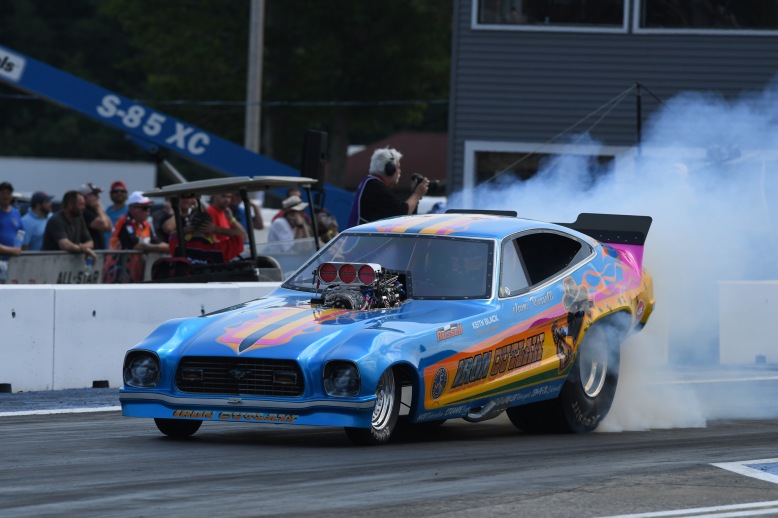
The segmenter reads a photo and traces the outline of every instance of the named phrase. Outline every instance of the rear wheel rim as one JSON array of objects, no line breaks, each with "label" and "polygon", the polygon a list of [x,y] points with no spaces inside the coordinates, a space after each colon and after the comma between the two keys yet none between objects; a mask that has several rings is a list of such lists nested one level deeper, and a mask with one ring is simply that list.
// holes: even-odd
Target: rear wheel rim
[{"label": "rear wheel rim", "polygon": [[594,398],[598,396],[602,390],[606,381],[608,369],[608,358],[607,349],[603,346],[590,343],[591,347],[584,347],[582,353],[579,364],[579,369],[581,384],[584,393],[590,398]]},{"label": "rear wheel rim", "polygon": [[381,430],[387,427],[391,420],[391,416],[396,396],[395,385],[395,381],[392,370],[388,368],[379,379],[376,390],[376,401],[371,421],[372,427],[376,430]]}]

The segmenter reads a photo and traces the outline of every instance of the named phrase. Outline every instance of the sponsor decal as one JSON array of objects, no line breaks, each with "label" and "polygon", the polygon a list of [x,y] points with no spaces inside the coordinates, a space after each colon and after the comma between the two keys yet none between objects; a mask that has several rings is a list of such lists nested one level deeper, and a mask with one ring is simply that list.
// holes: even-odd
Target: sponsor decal
[{"label": "sponsor decal", "polygon": [[532,304],[536,307],[542,305],[552,302],[554,298],[552,291],[548,291],[545,295],[537,297],[531,297],[530,300]]},{"label": "sponsor decal", "polygon": [[518,314],[525,311],[529,309],[529,304],[525,302],[524,302],[520,304],[518,302],[514,302],[512,309],[515,314]]},{"label": "sponsor decal", "polygon": [[448,373],[445,368],[441,367],[436,373],[433,382],[431,392],[431,396],[434,400],[438,399],[445,389],[448,379]]},{"label": "sponsor decal", "polygon": [[645,308],[645,304],[643,300],[639,300],[637,306],[636,311],[636,315],[638,319],[642,318]]},{"label": "sponsor decal", "polygon": [[182,418],[203,419],[212,419],[216,413],[212,411],[199,411],[181,410],[177,410],[173,412],[172,417]]},{"label": "sponsor decal", "polygon": [[263,413],[237,412],[220,412],[218,416],[218,420],[235,421],[247,421],[262,422],[285,423],[292,423],[300,416],[285,414]]},{"label": "sponsor decal", "polygon": [[522,302],[514,302],[512,307],[512,311],[516,314],[518,314],[528,310],[532,307],[536,307],[547,304],[553,302],[554,298],[553,292],[549,290],[544,295],[540,296],[534,296],[530,297],[528,301]]},{"label": "sponsor decal", "polygon": [[464,334],[463,333],[463,329],[461,324],[448,324],[443,327],[437,329],[437,340],[438,342]]},{"label": "sponsor decal", "polygon": [[535,363],[540,362],[542,358],[544,338],[545,334],[542,333],[529,337],[525,340],[520,340],[498,348],[494,352],[494,359],[490,373],[490,377],[494,377],[509,371]]},{"label": "sponsor decal", "polygon": [[18,82],[22,75],[26,63],[25,59],[20,56],[10,53],[4,49],[0,48],[0,76],[1,76],[15,82]]},{"label": "sponsor decal", "polygon": [[451,388],[454,388],[481,380],[487,377],[491,363],[492,351],[486,352],[465,358],[459,361],[456,374],[453,382]]},{"label": "sponsor decal", "polygon": [[477,320],[472,323],[472,328],[475,330],[494,324],[499,322],[498,316],[494,315],[493,316],[487,317]]}]

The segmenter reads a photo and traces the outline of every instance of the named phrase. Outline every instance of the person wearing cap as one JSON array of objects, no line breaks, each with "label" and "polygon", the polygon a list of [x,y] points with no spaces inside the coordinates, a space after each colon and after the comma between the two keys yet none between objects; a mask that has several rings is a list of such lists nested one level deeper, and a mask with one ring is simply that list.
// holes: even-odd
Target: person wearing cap
[{"label": "person wearing cap", "polygon": [[25,231],[24,239],[22,246],[23,250],[40,251],[42,248],[44,232],[48,221],[52,217],[51,200],[54,198],[43,191],[37,191],[32,194],[29,210],[22,217],[22,221]]},{"label": "person wearing cap", "polygon": [[211,199],[211,204],[206,208],[213,221],[214,227],[214,233],[217,241],[225,241],[234,236],[240,237],[241,242],[240,253],[242,253],[244,248],[243,243],[247,237],[246,231],[240,222],[234,216],[230,207],[232,199],[231,194],[228,193],[224,194],[214,194]]},{"label": "person wearing cap", "polygon": [[19,231],[25,231],[19,210],[13,204],[13,186],[8,182],[2,182],[0,185],[0,261],[7,261],[8,256],[18,256],[22,250],[21,245],[18,241]]},{"label": "person wearing cap", "polygon": [[294,244],[294,240],[308,238],[312,236],[312,232],[307,222],[303,211],[308,207],[308,203],[303,202],[300,196],[293,195],[282,201],[282,216],[277,218],[272,222],[268,235],[268,242],[284,242],[283,250],[288,251],[292,249]]},{"label": "person wearing cap", "polygon": [[382,148],[375,150],[371,158],[368,174],[362,181],[357,189],[346,228],[350,228],[357,225],[395,216],[413,214],[417,211],[418,203],[427,192],[429,187],[429,181],[426,177],[417,182],[415,188],[409,197],[403,201],[395,196],[391,189],[399,183],[401,175],[400,161],[402,154],[394,148]]},{"label": "person wearing cap", "polygon": [[169,244],[159,242],[152,234],[150,224],[148,220],[152,203],[151,199],[144,196],[141,191],[134,191],[127,200],[128,212],[118,220],[110,240],[109,248],[113,250],[139,250],[145,252],[157,252],[164,253],[169,251]]},{"label": "person wearing cap", "polygon": [[107,248],[107,242],[105,238],[105,234],[111,231],[113,225],[111,220],[105,211],[99,197],[102,189],[90,183],[81,186],[80,192],[84,195],[86,206],[83,215],[93,241],[95,250],[103,250]]},{"label": "person wearing cap", "polygon": [[106,213],[111,220],[112,228],[105,233],[105,243],[108,244],[110,240],[113,231],[119,219],[127,213],[128,209],[126,202],[128,198],[128,193],[126,184],[120,180],[112,182],[109,195],[113,203],[106,208]]},{"label": "person wearing cap", "polygon": [[42,250],[47,251],[63,250],[72,253],[83,254],[96,260],[96,255],[93,249],[93,242],[83,217],[83,212],[85,208],[85,200],[83,194],[76,190],[70,190],[63,195],[62,209],[52,216],[48,221],[45,228],[43,239]]}]

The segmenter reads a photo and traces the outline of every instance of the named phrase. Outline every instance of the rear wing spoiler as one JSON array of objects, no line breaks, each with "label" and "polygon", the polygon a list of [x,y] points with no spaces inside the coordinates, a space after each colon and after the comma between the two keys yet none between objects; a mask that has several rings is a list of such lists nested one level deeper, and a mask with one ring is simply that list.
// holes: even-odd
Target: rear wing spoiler
[{"label": "rear wing spoiler", "polygon": [[556,223],[559,225],[567,227],[587,235],[618,250],[627,262],[633,262],[639,274],[642,268],[643,248],[653,218],[646,216],[624,215],[607,214],[581,213],[573,223]]},{"label": "rear wing spoiler", "polygon": [[573,223],[555,223],[585,234],[603,243],[616,244],[644,245],[645,240],[653,218],[646,216],[623,215],[588,213],[581,213]]}]

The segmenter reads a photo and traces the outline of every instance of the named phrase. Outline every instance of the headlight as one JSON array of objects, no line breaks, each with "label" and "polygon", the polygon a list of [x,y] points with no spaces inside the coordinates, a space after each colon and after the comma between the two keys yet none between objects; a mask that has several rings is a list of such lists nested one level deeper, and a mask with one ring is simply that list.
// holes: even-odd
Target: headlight
[{"label": "headlight", "polygon": [[138,353],[127,358],[123,372],[124,382],[127,386],[138,388],[154,388],[158,384],[160,377],[160,369],[159,362],[156,356],[146,353]]},{"label": "headlight", "polygon": [[358,395],[360,388],[360,380],[359,371],[357,367],[354,363],[345,361],[331,361],[326,364],[324,370],[324,378],[323,382],[326,393],[330,396],[339,397],[354,396]]}]

